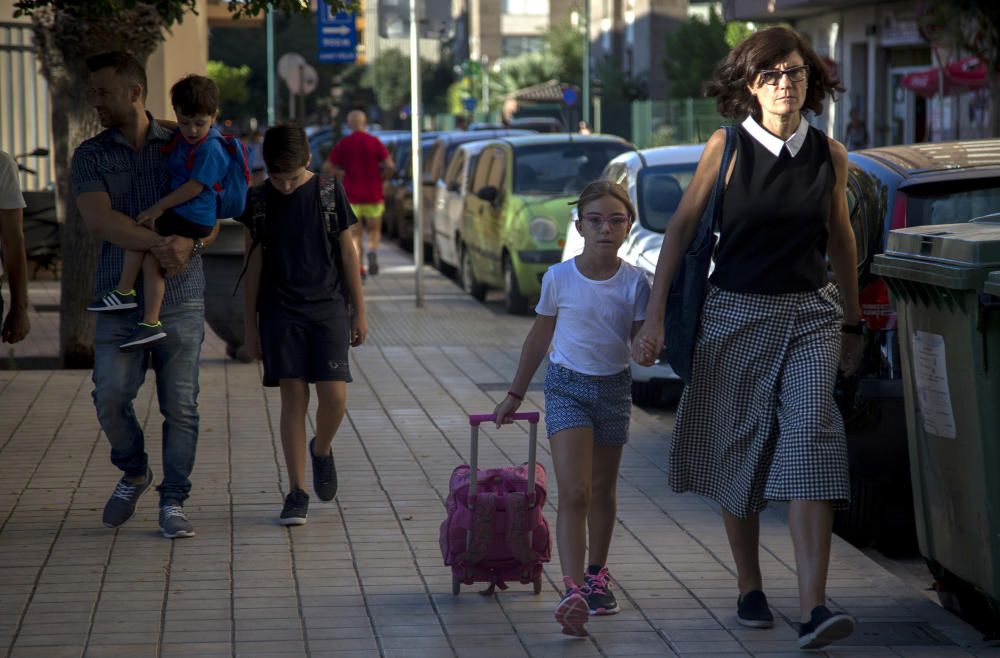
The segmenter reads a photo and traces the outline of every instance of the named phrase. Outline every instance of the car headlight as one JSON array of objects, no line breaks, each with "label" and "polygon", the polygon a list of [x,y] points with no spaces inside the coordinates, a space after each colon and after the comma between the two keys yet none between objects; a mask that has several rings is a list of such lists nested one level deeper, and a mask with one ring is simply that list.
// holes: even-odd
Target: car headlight
[{"label": "car headlight", "polygon": [[536,217],[531,220],[529,224],[529,233],[534,240],[538,242],[548,242],[556,239],[558,233],[556,225],[553,221],[545,217]]}]

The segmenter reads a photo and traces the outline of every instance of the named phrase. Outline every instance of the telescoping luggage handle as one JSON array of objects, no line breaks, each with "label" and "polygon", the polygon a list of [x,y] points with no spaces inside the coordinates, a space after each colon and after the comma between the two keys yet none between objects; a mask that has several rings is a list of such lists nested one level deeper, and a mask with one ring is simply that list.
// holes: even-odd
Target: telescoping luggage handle
[{"label": "telescoping luggage handle", "polygon": [[[529,422],[529,450],[527,496],[529,501],[533,501],[534,497],[537,433],[537,428],[540,416],[538,411],[514,413],[509,417],[513,420],[525,420]],[[478,443],[479,425],[484,422],[495,422],[496,414],[472,414],[468,416],[471,428],[471,440],[470,467],[471,473],[469,494],[470,498],[476,495],[478,481]]]}]

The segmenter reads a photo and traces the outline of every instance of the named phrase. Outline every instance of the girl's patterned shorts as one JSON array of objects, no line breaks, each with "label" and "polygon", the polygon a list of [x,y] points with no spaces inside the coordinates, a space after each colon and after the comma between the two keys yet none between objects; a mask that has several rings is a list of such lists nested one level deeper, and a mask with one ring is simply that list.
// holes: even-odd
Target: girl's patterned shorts
[{"label": "girl's patterned shorts", "polygon": [[549,438],[559,431],[579,427],[589,427],[593,429],[595,445],[623,446],[628,440],[631,405],[631,377],[628,368],[617,374],[600,376],[582,374],[550,362],[546,374],[544,387],[547,434]]}]

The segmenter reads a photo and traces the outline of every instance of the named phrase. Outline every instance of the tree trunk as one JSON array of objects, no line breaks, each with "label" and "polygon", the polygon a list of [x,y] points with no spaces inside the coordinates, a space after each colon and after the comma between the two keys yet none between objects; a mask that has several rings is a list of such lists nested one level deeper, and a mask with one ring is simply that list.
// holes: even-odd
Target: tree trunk
[{"label": "tree trunk", "polygon": [[79,15],[70,10],[47,7],[36,11],[33,16],[34,38],[43,73],[49,85],[52,104],[53,158],[56,174],[56,198],[60,218],[63,222],[60,321],[60,350],[63,368],[90,368],[93,363],[93,319],[86,309],[94,294],[93,284],[98,252],[98,241],[87,229],[77,208],[71,184],[71,157],[79,143],[99,132],[100,125],[96,113],[86,100],[88,73],[85,63],[89,56],[118,49],[127,52],[143,63],[162,40],[165,21],[152,6],[141,5],[135,9],[126,10],[113,17],[96,18]]}]

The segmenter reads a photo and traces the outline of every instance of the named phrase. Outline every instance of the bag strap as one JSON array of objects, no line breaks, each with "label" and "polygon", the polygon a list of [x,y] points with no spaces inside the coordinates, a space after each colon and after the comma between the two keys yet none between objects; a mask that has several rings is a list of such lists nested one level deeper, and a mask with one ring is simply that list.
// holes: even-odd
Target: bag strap
[{"label": "bag strap", "polygon": [[698,235],[692,244],[700,244],[704,235],[715,231],[721,221],[722,201],[726,185],[726,177],[737,145],[736,126],[727,125],[722,127],[725,131],[725,145],[717,177],[709,198],[708,203],[699,223]]}]

